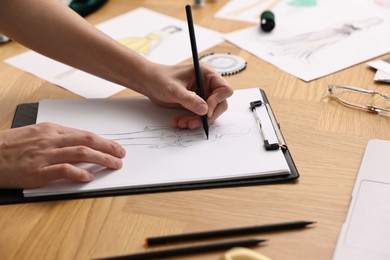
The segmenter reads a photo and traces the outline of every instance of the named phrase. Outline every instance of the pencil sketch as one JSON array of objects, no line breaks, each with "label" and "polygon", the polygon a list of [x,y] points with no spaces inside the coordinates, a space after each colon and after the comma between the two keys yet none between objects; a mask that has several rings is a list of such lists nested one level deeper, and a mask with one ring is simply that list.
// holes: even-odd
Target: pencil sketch
[{"label": "pencil sketch", "polygon": [[383,19],[375,17],[371,17],[369,18],[345,23],[341,25],[327,28],[323,30],[309,32],[280,39],[263,42],[266,46],[268,50],[268,54],[272,56],[277,56],[286,55],[298,58],[305,63],[311,63],[315,58],[316,53],[334,44],[346,39],[355,33],[367,30],[371,27],[379,24],[383,22]]},{"label": "pencil sketch", "polygon": [[[172,147],[176,147],[185,148],[196,144],[205,140],[205,134],[203,128],[193,129],[178,129],[167,126],[147,126],[140,131],[124,133],[102,134],[99,135],[117,142],[123,146],[144,146],[151,149],[160,149]],[[208,142],[216,142],[228,138],[234,138],[242,136],[249,133],[251,131],[251,127],[244,127],[237,124],[223,125],[218,125],[212,124],[209,128],[209,138]]]},{"label": "pencil sketch", "polygon": [[[285,1],[279,0],[258,0],[244,6],[241,2],[239,6],[226,13],[227,16],[239,18],[237,17],[247,17],[250,15],[254,15],[253,19],[259,19],[262,12],[275,9],[279,4],[283,4]],[[297,8],[312,7],[317,6],[317,0],[292,0],[285,3],[288,6],[295,9]]]},{"label": "pencil sketch", "polygon": [[144,56],[147,56],[159,45],[169,36],[177,32],[183,31],[180,27],[171,25],[163,28],[156,32],[149,33],[144,37],[128,37],[118,40],[120,43]]},{"label": "pencil sketch", "polygon": [[262,8],[265,10],[270,10],[275,7],[275,6],[281,2],[281,0],[270,0],[272,1],[266,0],[259,0],[245,6],[241,6],[232,10],[228,13],[228,15],[233,16],[239,16],[248,11],[252,10],[256,8],[257,9],[262,5],[263,5],[268,2],[270,2],[267,7]]},{"label": "pencil sketch", "polygon": [[[172,25],[171,26],[167,26],[156,32],[147,33],[145,37],[126,37],[118,40],[118,42],[127,47],[135,51],[141,55],[146,57],[150,55],[152,51],[156,49],[156,47],[162,43],[168,36],[183,30],[180,27]],[[55,76],[55,79],[59,80],[64,79],[70,76],[78,70],[74,68],[70,68],[65,71],[60,73]]]}]

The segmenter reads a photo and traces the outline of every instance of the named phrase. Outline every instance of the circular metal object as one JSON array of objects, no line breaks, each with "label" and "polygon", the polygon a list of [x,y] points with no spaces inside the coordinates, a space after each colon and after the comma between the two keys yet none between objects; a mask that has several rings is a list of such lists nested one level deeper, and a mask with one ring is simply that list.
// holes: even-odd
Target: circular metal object
[{"label": "circular metal object", "polygon": [[226,76],[235,74],[245,69],[247,64],[247,62],[240,57],[235,55],[230,54],[216,53],[213,53],[202,56],[199,60],[202,62],[205,62],[209,64],[219,73],[223,76]]}]

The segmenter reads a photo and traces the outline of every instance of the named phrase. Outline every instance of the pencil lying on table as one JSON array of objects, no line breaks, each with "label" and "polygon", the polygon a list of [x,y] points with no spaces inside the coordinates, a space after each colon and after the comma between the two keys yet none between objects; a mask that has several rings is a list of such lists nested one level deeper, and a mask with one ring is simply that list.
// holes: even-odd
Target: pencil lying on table
[{"label": "pencil lying on table", "polygon": [[171,249],[153,251],[120,256],[106,258],[102,258],[99,260],[120,260],[124,259],[128,260],[135,259],[139,260],[152,259],[159,259],[171,257],[176,257],[180,256],[197,254],[210,252],[217,251],[227,250],[234,247],[253,247],[267,240],[255,239],[247,239],[245,240],[239,240],[224,242],[192,246],[175,248]]},{"label": "pencil lying on table", "polygon": [[293,222],[288,222],[272,224],[255,226],[243,227],[227,229],[207,231],[201,232],[182,234],[164,236],[147,238],[145,241],[145,246],[152,246],[172,243],[193,241],[197,240],[206,239],[219,238],[232,236],[239,235],[245,235],[266,232],[282,231],[287,230],[303,228],[311,224],[316,223],[309,221],[295,221]]}]

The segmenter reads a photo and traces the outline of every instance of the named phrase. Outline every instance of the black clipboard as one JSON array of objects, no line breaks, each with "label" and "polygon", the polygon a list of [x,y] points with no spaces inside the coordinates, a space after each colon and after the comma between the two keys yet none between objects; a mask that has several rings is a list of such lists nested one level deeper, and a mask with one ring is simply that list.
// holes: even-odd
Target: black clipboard
[{"label": "black clipboard", "polygon": [[[287,145],[286,145],[282,150],[290,169],[291,174],[285,175],[260,177],[244,179],[240,179],[202,183],[194,183],[188,184],[172,185],[135,188],[110,190],[99,191],[80,193],[60,195],[32,197],[23,197],[23,189],[0,189],[0,205],[46,201],[77,199],[126,195],[174,191],[178,191],[200,189],[231,187],[266,184],[287,183],[295,182],[299,178],[299,174]],[[12,128],[35,124],[38,110],[39,103],[25,103],[17,106],[12,124]],[[274,130],[283,138],[280,130],[280,126],[276,119],[265,93],[262,89],[259,89],[263,99],[264,105],[266,105],[270,117],[274,119]]]}]

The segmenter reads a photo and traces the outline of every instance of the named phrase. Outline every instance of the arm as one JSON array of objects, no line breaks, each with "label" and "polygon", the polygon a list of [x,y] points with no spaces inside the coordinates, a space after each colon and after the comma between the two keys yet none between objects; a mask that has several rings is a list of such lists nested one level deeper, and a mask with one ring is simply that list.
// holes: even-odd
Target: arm
[{"label": "arm", "polygon": [[[144,59],[139,55],[127,49],[96,29],[75,12],[57,0],[2,0],[0,11],[0,31],[9,37],[31,49],[51,58],[124,86],[140,86],[140,80],[146,77],[147,72],[153,64]],[[136,91],[145,94],[139,87]]]},{"label": "arm", "polygon": [[[156,103],[170,107],[183,106],[193,113],[172,119],[171,126],[183,128],[196,128],[202,125],[200,115],[208,114],[211,123],[228,108],[226,100],[232,93],[232,89],[228,83],[211,68],[202,64],[202,74],[204,90],[207,100],[205,101],[195,94],[196,86],[193,65],[166,66],[153,63],[118,43],[95,28],[69,8],[55,0],[0,0],[0,31],[14,40],[42,54],[105,79],[127,87],[147,96]],[[53,180],[60,179],[67,179],[86,183],[94,178],[92,173],[75,167],[72,163],[83,162],[93,163],[114,169],[122,168],[121,158],[125,156],[125,150],[116,143],[100,138],[92,133],[47,123],[0,132],[0,188],[30,188],[42,186]]]},{"label": "arm", "polygon": [[[97,76],[127,87],[147,96],[154,102],[167,106],[183,106],[198,115],[208,114],[211,123],[227,109],[226,99],[232,94],[232,88],[224,79],[213,70],[202,65],[206,102],[194,93],[196,89],[193,66],[166,66],[153,63],[118,43],[95,28],[77,14],[57,0],[36,0],[32,1],[20,0],[2,0],[0,11],[0,30],[9,37],[44,55]],[[192,128],[200,126],[200,117],[184,115],[171,121],[173,127],[188,127]]]}]

